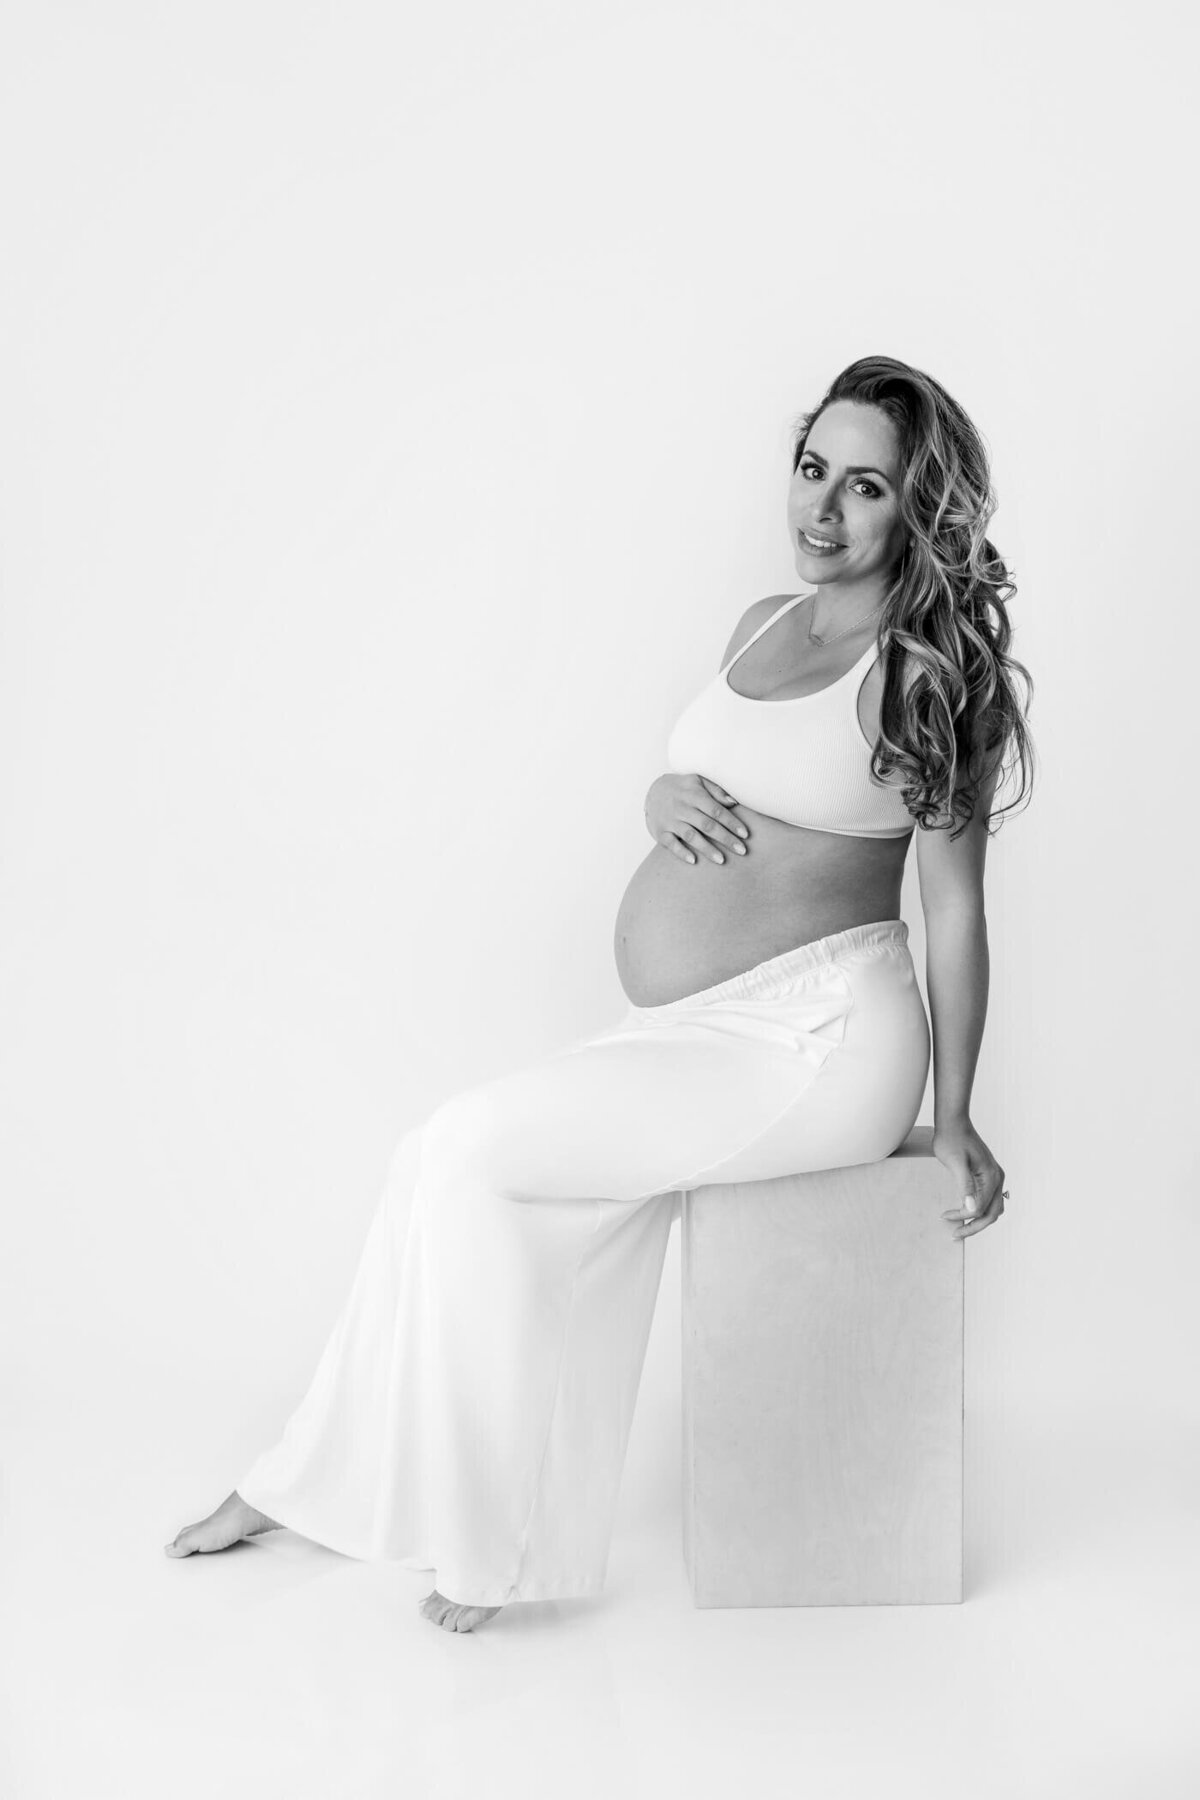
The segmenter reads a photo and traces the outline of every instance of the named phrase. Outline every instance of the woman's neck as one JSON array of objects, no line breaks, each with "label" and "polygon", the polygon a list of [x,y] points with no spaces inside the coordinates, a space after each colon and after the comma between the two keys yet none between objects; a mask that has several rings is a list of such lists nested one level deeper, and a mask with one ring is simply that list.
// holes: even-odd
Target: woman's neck
[{"label": "woman's neck", "polygon": [[836,583],[818,587],[810,598],[809,629],[816,638],[823,639],[842,633],[849,633],[850,628],[861,622],[864,628],[875,626],[884,596],[879,584],[864,584],[847,589]]}]

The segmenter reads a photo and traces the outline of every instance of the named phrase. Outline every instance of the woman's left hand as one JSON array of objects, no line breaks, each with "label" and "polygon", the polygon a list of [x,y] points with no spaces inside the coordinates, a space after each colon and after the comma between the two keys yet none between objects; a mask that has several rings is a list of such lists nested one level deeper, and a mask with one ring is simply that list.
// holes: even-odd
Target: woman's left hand
[{"label": "woman's left hand", "polygon": [[943,1219],[960,1222],[961,1227],[952,1234],[959,1240],[977,1233],[995,1222],[1004,1212],[1003,1192],[1005,1173],[968,1119],[958,1126],[934,1128],[931,1147],[934,1154],[954,1177],[959,1192],[964,1195],[964,1205],[942,1212]]}]

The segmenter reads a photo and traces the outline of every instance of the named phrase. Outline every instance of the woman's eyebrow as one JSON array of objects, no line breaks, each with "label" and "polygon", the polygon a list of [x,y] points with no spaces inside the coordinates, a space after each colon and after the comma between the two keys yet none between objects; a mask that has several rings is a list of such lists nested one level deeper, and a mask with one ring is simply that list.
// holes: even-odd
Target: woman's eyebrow
[{"label": "woman's eyebrow", "polygon": [[[848,466],[847,473],[854,474],[875,474],[885,481],[891,483],[891,478],[878,469],[861,466]],[[803,454],[811,457],[819,462],[824,466],[828,467],[827,461],[818,453],[807,449]]]}]

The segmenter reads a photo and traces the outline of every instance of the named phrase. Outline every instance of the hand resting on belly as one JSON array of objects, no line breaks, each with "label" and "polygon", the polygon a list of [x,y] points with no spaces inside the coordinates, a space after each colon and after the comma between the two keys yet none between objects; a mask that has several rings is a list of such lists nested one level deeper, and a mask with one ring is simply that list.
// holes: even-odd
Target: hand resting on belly
[{"label": "hand resting on belly", "polygon": [[867,922],[898,917],[903,865],[909,839],[868,839],[800,827],[742,805],[717,784],[702,776],[666,774],[652,784],[644,813],[655,845],[633,875],[620,902],[614,930],[614,953],[623,991],[637,1005],[660,1005],[716,983],[796,946]]}]

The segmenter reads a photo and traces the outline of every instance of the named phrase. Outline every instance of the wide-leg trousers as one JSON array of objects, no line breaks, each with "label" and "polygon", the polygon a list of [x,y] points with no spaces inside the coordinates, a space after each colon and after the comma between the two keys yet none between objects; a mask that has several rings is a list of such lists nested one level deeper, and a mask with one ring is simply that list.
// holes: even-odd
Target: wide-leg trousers
[{"label": "wide-leg trousers", "polygon": [[903,920],[853,927],[771,958],[732,978],[665,1005],[629,1008],[614,1026],[526,1067],[453,1095],[398,1141],[350,1292],[307,1391],[275,1444],[260,1454],[236,1488],[249,1503],[296,1532],[353,1557],[436,1571],[436,1587],[453,1600],[484,1605],[597,1594],[603,1587],[626,1447],[671,1225],[688,1189],[876,1161],[893,1153],[916,1123],[930,1064],[930,1033]]}]

